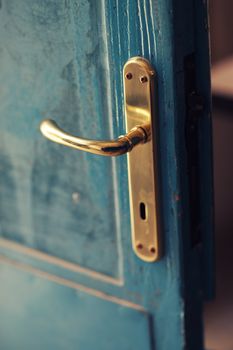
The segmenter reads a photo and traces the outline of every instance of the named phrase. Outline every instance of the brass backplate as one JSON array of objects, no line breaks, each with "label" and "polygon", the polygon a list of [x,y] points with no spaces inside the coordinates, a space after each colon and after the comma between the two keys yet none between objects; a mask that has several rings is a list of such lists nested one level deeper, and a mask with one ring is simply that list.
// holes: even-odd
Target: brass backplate
[{"label": "brass backplate", "polygon": [[161,254],[160,249],[158,216],[158,192],[157,169],[157,153],[156,148],[157,138],[155,137],[156,123],[156,111],[154,104],[156,93],[155,88],[156,72],[148,61],[140,57],[134,57],[127,61],[124,67],[124,95],[126,127],[129,132],[134,126],[143,125],[149,126],[150,133],[148,142],[135,148],[127,155],[128,159],[128,171],[131,218],[132,243],[133,249],[138,257],[147,262],[153,262],[159,259]]}]

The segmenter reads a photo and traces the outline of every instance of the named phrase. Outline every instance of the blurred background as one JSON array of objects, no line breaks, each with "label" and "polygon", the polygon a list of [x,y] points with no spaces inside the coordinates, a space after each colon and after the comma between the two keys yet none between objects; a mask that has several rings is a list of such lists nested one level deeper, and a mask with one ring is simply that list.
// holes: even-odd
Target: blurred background
[{"label": "blurred background", "polygon": [[206,350],[233,350],[233,155],[233,44],[233,0],[209,0],[210,16],[210,29],[212,70],[213,114],[214,169],[215,203],[215,224],[216,246],[216,299],[206,304],[205,313],[205,328]]}]

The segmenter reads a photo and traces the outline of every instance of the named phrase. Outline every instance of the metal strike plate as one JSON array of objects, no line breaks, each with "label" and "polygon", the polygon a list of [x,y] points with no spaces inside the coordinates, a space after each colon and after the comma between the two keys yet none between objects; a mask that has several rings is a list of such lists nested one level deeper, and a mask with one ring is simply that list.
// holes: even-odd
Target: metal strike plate
[{"label": "metal strike plate", "polygon": [[147,262],[153,262],[159,259],[161,252],[160,242],[159,238],[158,209],[157,154],[156,155],[155,121],[156,115],[154,106],[155,92],[155,81],[156,75],[155,71],[148,61],[140,57],[136,57],[127,61],[124,67],[124,82],[125,116],[127,132],[135,126],[149,124],[150,126],[149,142],[135,148],[127,155],[128,159],[128,172],[130,201],[131,221],[132,243],[133,249],[138,257]]}]

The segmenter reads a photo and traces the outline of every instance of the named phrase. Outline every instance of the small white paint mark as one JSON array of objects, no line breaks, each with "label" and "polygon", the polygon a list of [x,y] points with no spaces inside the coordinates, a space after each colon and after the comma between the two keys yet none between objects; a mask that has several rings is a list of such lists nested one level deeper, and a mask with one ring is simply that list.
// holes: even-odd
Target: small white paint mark
[{"label": "small white paint mark", "polygon": [[78,204],[78,203],[80,199],[80,194],[78,192],[74,192],[73,194],[72,192],[72,199],[74,204]]}]

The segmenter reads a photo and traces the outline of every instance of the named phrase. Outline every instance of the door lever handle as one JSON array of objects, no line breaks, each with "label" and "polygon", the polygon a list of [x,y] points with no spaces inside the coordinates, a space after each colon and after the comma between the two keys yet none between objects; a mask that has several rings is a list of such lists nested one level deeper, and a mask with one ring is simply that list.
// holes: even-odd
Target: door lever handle
[{"label": "door lever handle", "polygon": [[116,140],[94,140],[86,139],[74,136],[64,131],[59,127],[55,121],[48,119],[41,122],[40,129],[43,135],[47,138],[52,141],[69,147],[88,152],[95,154],[106,156],[119,156],[131,151],[134,147],[140,144],[146,143],[150,138],[150,125],[149,123],[137,126],[131,129],[128,133],[123,136],[119,136]]},{"label": "door lever handle", "polygon": [[[126,132],[125,136],[120,136],[115,140],[106,141],[85,139],[71,135],[60,128],[55,121],[48,119],[41,122],[40,129],[43,135],[50,140],[69,147],[100,155],[109,156],[117,156],[127,153],[128,165],[129,194],[130,200],[132,247],[138,257],[147,262],[153,262],[158,260],[161,255],[159,211],[158,171],[157,148],[158,140],[157,135],[158,127],[158,117],[156,105],[157,94],[156,77],[156,72],[149,62],[141,57],[135,57],[128,60],[125,65],[123,71],[124,101]],[[131,150],[136,147],[135,151]]]}]

